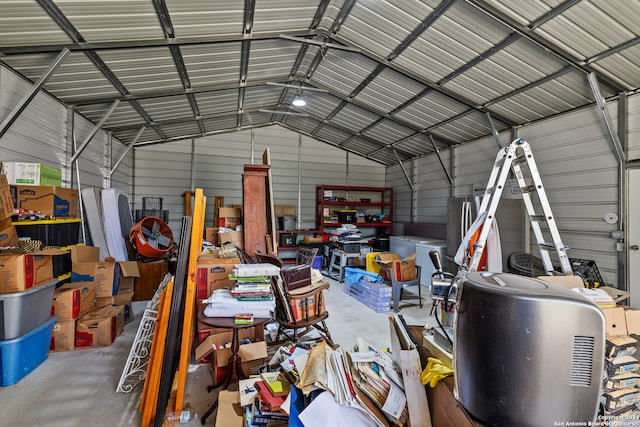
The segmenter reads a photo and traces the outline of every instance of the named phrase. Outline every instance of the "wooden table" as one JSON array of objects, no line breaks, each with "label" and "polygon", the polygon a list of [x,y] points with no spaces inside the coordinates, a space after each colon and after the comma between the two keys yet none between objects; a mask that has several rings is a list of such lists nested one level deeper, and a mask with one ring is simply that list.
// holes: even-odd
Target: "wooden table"
[{"label": "wooden table", "polygon": [[[241,366],[242,361],[238,351],[240,346],[239,341],[238,330],[262,325],[272,318],[254,318],[253,324],[235,324],[235,319],[228,317],[206,317],[202,311],[197,315],[199,321],[215,328],[219,328],[232,329],[232,343],[231,347],[232,353],[229,359],[225,376],[221,383],[212,385],[208,389],[209,392],[221,385],[221,390],[226,390],[235,374],[240,379],[244,379],[244,374]],[[204,425],[208,416],[213,412],[218,405],[217,397],[209,408],[201,418],[201,424]]]},{"label": "wooden table", "polygon": [[[453,394],[453,390],[455,384],[453,375],[438,382],[434,389],[427,385],[426,389],[432,424],[435,427],[483,427],[483,424],[473,419],[456,399]],[[423,340],[422,335],[423,326],[409,326],[409,331],[417,345],[420,356],[422,366],[426,366],[428,357],[435,357],[422,344]]]}]

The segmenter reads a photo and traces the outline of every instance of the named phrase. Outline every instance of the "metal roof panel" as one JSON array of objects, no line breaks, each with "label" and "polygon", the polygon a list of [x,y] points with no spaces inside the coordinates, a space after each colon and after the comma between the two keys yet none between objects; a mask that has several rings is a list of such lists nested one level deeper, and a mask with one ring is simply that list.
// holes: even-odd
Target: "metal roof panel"
[{"label": "metal roof panel", "polygon": [[229,42],[223,43],[183,46],[181,50],[185,65],[193,88],[209,85],[213,83],[219,84],[235,82],[239,82],[240,64],[240,42]]},{"label": "metal roof panel", "polygon": [[152,3],[145,0],[112,0],[104,2],[65,0],[58,0],[54,3],[66,16],[87,42],[99,42],[123,40],[139,40],[157,38],[163,38],[163,33],[159,21]]},{"label": "metal roof panel", "polygon": [[168,48],[147,48],[145,49],[131,49],[114,51],[108,50],[101,52],[100,56],[120,81],[126,86],[130,93],[147,92],[153,90],[183,88],[174,61]]},{"label": "metal roof panel", "polygon": [[49,43],[68,43],[71,39],[55,22],[36,2],[14,1],[9,2],[5,1],[0,7],[2,12],[0,15],[0,46],[42,45],[44,39]]}]

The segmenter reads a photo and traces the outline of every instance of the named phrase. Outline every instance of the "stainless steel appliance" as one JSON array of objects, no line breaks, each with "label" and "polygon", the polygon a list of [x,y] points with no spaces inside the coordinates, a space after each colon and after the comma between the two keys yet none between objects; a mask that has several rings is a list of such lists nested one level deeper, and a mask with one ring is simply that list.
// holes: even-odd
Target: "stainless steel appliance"
[{"label": "stainless steel appliance", "polygon": [[596,419],[604,362],[605,320],[602,311],[593,303],[570,289],[531,278],[505,273],[472,272],[462,276],[457,290],[458,310],[455,327],[454,356],[456,389],[458,400],[475,417],[490,426],[554,426],[569,420],[580,425],[588,425]]},{"label": "stainless steel appliance", "polygon": [[434,250],[438,252],[441,260],[445,260],[447,245],[446,241],[434,239],[433,240],[417,243],[415,251],[416,255],[415,263],[421,267],[421,273],[420,284],[427,285],[431,284],[431,279],[432,275],[436,270],[430,258],[429,253],[430,251]]},{"label": "stainless steel appliance", "polygon": [[426,237],[414,236],[407,235],[405,236],[390,236],[390,252],[398,254],[402,259],[415,253],[416,253],[416,245],[420,243],[427,243],[434,240],[434,239]]}]

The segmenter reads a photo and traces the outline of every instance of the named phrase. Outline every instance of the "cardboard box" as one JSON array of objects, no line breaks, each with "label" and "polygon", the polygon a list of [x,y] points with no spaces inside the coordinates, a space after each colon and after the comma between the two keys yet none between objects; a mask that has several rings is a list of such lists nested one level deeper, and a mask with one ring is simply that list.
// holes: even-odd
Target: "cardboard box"
[{"label": "cardboard box", "polygon": [[218,394],[218,409],[217,409],[215,425],[217,426],[232,427],[242,427],[245,425],[243,415],[243,411],[239,401],[239,393],[236,391],[221,390]]},{"label": "cardboard box", "polygon": [[5,247],[14,246],[18,245],[19,238],[15,226],[12,224],[11,217],[0,220],[0,247]]},{"label": "cardboard box", "polygon": [[38,211],[44,215],[52,217],[65,217],[76,218],[78,213],[78,190],[66,188],[49,186],[21,185],[10,185],[15,208],[29,210]]},{"label": "cardboard box", "polygon": [[219,228],[218,227],[215,227],[211,228],[206,228],[205,231],[205,240],[213,244],[214,245],[218,245],[218,232]]},{"label": "cardboard box", "polygon": [[234,207],[229,208],[227,207],[220,207],[218,213],[218,222],[217,227],[224,227],[236,230],[234,229],[241,224],[241,217],[242,213],[240,208]]},{"label": "cardboard box", "polygon": [[196,284],[197,288],[196,299],[206,299],[212,294],[214,290],[225,288],[231,289],[233,282],[228,277],[231,273],[235,264],[240,264],[240,258],[219,258],[214,255],[203,255],[198,258],[196,265]]},{"label": "cardboard box", "polygon": [[115,341],[117,334],[117,319],[112,310],[103,308],[98,308],[89,312],[77,320],[76,326],[75,345],[75,349],[98,347],[104,347],[109,346]]},{"label": "cardboard box", "polygon": [[86,313],[96,308],[95,286],[93,282],[77,282],[73,283],[68,283],[55,290],[53,300],[51,315],[56,316],[61,320],[74,320]]},{"label": "cardboard box", "polygon": [[134,279],[140,275],[138,265],[135,261],[115,261],[115,259],[108,257],[102,262],[99,261],[99,248],[87,246],[74,246],[71,248],[72,258],[72,282],[79,281],[93,281],[95,286],[95,293],[97,298],[117,295],[120,289],[134,289]]},{"label": "cardboard box", "polygon": [[116,321],[116,335],[120,335],[124,332],[125,318],[125,307],[121,305],[109,305],[98,308],[105,311],[105,312],[109,312],[115,317]]},{"label": "cardboard box", "polygon": [[27,254],[0,254],[0,293],[19,292],[49,282],[53,279],[52,256],[42,252],[38,252]]},{"label": "cardboard box", "polygon": [[219,245],[223,245],[225,243],[231,242],[240,249],[244,249],[244,244],[243,231],[231,231],[229,232],[218,233],[218,239]]},{"label": "cardboard box", "polygon": [[[198,346],[204,342],[211,336],[214,338],[209,342],[223,345],[231,342],[232,335],[229,335],[233,332],[229,329],[219,328],[215,328],[200,321],[197,322],[198,338]],[[264,329],[262,328],[248,327],[250,328],[243,328],[238,331],[239,341],[248,338],[251,342],[264,341]],[[200,363],[209,363],[209,357],[207,356],[202,358],[202,360],[196,360]]]},{"label": "cardboard box", "polygon": [[50,347],[50,351],[54,352],[69,351],[73,351],[75,348],[75,336],[76,320],[70,319],[58,319],[54,324]]},{"label": "cardboard box", "polygon": [[620,307],[613,308],[609,308],[601,309],[605,317],[605,325],[606,335],[627,335],[626,317],[625,313],[624,308]]},{"label": "cardboard box", "polygon": [[43,186],[62,186],[62,170],[45,164],[35,163],[13,162],[2,162],[2,173],[7,175],[7,179],[10,184],[17,184]]},{"label": "cardboard box", "polygon": [[537,278],[546,282],[556,284],[570,289],[577,288],[585,288],[582,278],[576,275],[572,276],[538,276]]},{"label": "cardboard box", "polygon": [[[227,368],[229,359],[232,355],[232,349],[224,346],[231,342],[233,332],[229,331],[211,335],[196,348],[196,360],[200,362],[204,360],[209,356],[215,383],[219,382],[224,374],[224,368]],[[267,357],[267,346],[265,341],[258,341],[240,345],[238,352],[241,359],[243,372],[246,377],[257,372],[257,367],[263,364]],[[222,346],[223,348],[216,349],[216,346]]]},{"label": "cardboard box", "polygon": [[124,324],[128,323],[134,320],[134,314],[133,310],[132,303],[134,292],[133,290],[121,289],[117,295],[109,297],[104,297],[96,298],[96,307],[100,308],[101,307],[112,305],[122,306],[124,309]]},{"label": "cardboard box", "polygon": [[6,175],[0,173],[0,220],[4,219],[9,218],[13,215],[14,210],[14,206],[13,199],[11,194],[10,187]]},{"label": "cardboard box", "polygon": [[624,308],[625,315],[625,319],[627,330],[628,335],[640,335],[640,311],[629,307]]},{"label": "cardboard box", "polygon": [[398,254],[390,253],[381,253],[376,257],[376,261],[383,267],[384,276],[388,280],[392,279],[388,276],[390,273],[395,281],[407,281],[416,279],[417,273],[415,262],[416,255],[415,253],[403,259],[402,260]]},{"label": "cardboard box", "polygon": [[274,208],[275,217],[290,216],[297,216],[297,207],[294,205],[275,205]]}]

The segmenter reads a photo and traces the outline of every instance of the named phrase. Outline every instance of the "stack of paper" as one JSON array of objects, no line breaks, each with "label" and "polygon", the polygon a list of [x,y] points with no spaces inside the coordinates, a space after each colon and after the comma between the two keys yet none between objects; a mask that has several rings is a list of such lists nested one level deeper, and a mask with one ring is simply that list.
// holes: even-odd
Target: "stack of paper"
[{"label": "stack of paper", "polygon": [[[374,403],[354,384],[349,367],[350,363],[342,348],[334,350],[322,342],[310,352],[308,360],[300,378],[299,385],[305,395],[314,390],[325,390],[331,393],[323,393],[311,402],[300,414],[300,420],[307,426],[312,427],[324,425],[377,426],[388,426],[389,422],[386,417]],[[328,419],[329,413],[333,419]]]},{"label": "stack of paper", "polygon": [[275,309],[275,301],[271,300],[257,301],[241,301],[231,295],[231,291],[226,289],[215,290],[208,299],[203,301],[208,304],[204,311],[204,315],[208,317],[234,317],[238,314],[250,313],[254,315],[254,318],[272,318],[272,313]]}]

